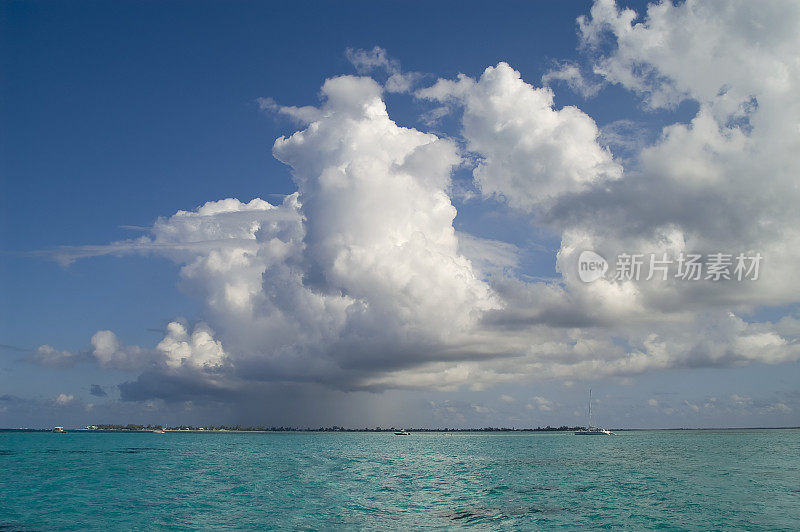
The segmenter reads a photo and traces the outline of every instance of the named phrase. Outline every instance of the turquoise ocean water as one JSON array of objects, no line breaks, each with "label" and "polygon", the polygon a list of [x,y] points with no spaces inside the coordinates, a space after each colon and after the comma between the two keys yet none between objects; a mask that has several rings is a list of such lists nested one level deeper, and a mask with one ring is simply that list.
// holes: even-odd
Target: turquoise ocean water
[{"label": "turquoise ocean water", "polygon": [[580,527],[685,530],[800,530],[800,430],[745,430],[741,431],[657,431],[623,432],[616,437],[578,437],[568,433],[417,433],[404,437],[386,433],[67,433],[0,433],[0,530],[259,529],[307,529],[486,528],[498,530],[544,528],[576,529]]}]

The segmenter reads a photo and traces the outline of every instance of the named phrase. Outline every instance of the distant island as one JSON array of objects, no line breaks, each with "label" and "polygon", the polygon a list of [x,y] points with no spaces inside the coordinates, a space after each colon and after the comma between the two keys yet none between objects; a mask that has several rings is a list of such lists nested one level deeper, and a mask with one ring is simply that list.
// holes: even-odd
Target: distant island
[{"label": "distant island", "polygon": [[163,430],[167,431],[224,432],[393,432],[401,430],[409,432],[549,432],[572,431],[583,429],[584,427],[561,426],[557,427],[546,426],[533,428],[497,427],[465,428],[424,428],[402,427],[347,428],[338,426],[320,427],[315,428],[309,427],[265,426],[243,426],[211,425],[202,427],[187,425],[174,426],[129,424],[125,425],[117,424],[99,424],[87,426],[81,429],[71,429],[83,431],[144,431]]},{"label": "distant island", "polygon": [[[348,428],[337,426],[321,427],[261,426],[242,426],[210,425],[205,427],[188,425],[175,426],[130,424],[100,424],[76,428],[67,428],[65,432],[147,432],[158,431],[181,432],[261,432],[313,432],[390,433],[399,431],[423,433],[456,433],[479,432],[567,432],[583,430],[587,427],[580,426],[538,427],[534,428],[498,427],[454,428],[449,427],[439,428],[412,428],[382,427]],[[800,430],[800,426],[754,426],[752,427],[672,427],[650,428],[613,428],[612,431],[700,431],[773,430]],[[52,432],[53,428],[38,428],[19,427],[15,428],[0,428],[0,432]]]}]

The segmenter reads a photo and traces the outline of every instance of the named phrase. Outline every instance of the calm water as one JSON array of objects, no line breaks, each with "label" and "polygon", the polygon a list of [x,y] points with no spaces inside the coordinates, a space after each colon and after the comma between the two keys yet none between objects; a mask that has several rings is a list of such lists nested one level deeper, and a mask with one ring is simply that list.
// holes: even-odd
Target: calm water
[{"label": "calm water", "polygon": [[547,527],[573,529],[580,527],[693,530],[727,529],[796,530],[800,527],[800,430],[674,431],[623,432],[618,437],[578,437],[565,433],[423,434],[402,437],[381,433],[166,434],[138,433],[0,433],[0,530],[253,529],[461,528],[472,527],[498,529]]}]

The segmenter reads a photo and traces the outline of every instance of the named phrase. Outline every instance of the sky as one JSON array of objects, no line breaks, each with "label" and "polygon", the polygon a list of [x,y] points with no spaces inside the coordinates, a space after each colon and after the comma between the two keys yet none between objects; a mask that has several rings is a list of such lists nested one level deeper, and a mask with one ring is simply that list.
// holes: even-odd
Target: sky
[{"label": "sky", "polygon": [[800,170],[800,60],[800,6],[794,1],[694,1],[657,3],[598,0],[591,2],[292,2],[3,2],[0,15],[0,427],[79,426],[102,423],[297,426],[531,427],[586,424],[587,390],[593,389],[593,422],[614,428],[800,426],[800,285],[795,274],[800,252],[797,174]]}]

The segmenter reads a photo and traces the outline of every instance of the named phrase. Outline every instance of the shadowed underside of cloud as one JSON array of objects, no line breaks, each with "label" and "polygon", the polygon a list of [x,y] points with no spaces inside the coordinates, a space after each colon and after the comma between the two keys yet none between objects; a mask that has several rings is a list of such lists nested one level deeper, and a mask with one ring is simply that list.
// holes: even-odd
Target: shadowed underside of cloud
[{"label": "shadowed underside of cloud", "polygon": [[[600,130],[592,118],[576,107],[555,108],[551,89],[532,86],[505,62],[488,68],[480,77],[438,81],[414,94],[419,99],[463,110],[461,143],[393,123],[383,100],[384,91],[408,91],[420,76],[408,76],[381,50],[347,52],[361,73],[383,68],[390,76],[384,87],[370,77],[340,76],[324,82],[320,107],[285,108],[265,98],[261,108],[291,115],[303,128],[274,142],[273,155],[291,168],[297,191],[277,206],[256,198],[248,203],[226,198],[158,220],[143,238],[101,246],[58,249],[54,255],[63,262],[100,254],[150,253],[165,256],[181,265],[181,287],[204,302],[203,323],[174,320],[155,349],[123,345],[110,330],[94,334],[91,351],[78,355],[42,345],[33,360],[48,366],[91,360],[103,366],[143,370],[140,378],[120,385],[122,400],[238,400],[255,386],[304,383],[337,389],[379,391],[392,388],[480,389],[497,383],[544,378],[588,378],[605,375],[631,375],[668,368],[786,362],[800,359],[800,321],[789,316],[773,323],[748,323],[739,316],[753,306],[797,303],[800,289],[793,276],[800,246],[796,177],[800,168],[800,105],[792,90],[800,83],[796,4],[700,3],[652,6],[641,22],[609,0],[597,0],[589,16],[580,18],[581,41],[595,73],[640,95],[650,107],[668,107],[688,98],[700,104],[692,122],[667,126],[654,143],[637,151],[635,166],[626,169],[600,141]],[[472,160],[474,184],[484,197],[499,200],[562,238],[555,258],[560,280],[529,282],[517,274],[517,247],[455,232],[450,178],[454,167]],[[599,280],[586,285],[577,278],[577,255],[588,248],[610,258],[623,252],[665,254],[760,251],[766,264],[757,282]]]},{"label": "shadowed underside of cloud", "polygon": [[101,385],[93,384],[90,387],[90,395],[97,397],[106,397],[108,394]]}]

